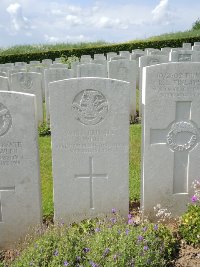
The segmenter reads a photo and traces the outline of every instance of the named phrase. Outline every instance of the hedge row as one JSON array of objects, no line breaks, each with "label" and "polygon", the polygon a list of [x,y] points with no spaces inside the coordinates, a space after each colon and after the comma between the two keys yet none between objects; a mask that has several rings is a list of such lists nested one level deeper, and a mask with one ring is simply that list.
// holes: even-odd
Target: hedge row
[{"label": "hedge row", "polygon": [[28,62],[32,60],[38,60],[40,61],[44,59],[50,59],[54,60],[56,58],[63,56],[69,57],[74,55],[80,58],[82,54],[92,56],[96,53],[118,52],[119,51],[130,51],[130,53],[133,49],[137,49],[154,48],[160,49],[163,47],[181,47],[183,42],[189,43],[193,43],[199,41],[200,41],[200,37],[188,37],[190,38],[185,38],[154,41],[136,41],[111,45],[105,45],[85,48],[81,48],[67,49],[51,51],[32,53],[20,54],[6,55],[0,56],[0,63],[2,64],[12,62],[10,63],[19,62]]}]

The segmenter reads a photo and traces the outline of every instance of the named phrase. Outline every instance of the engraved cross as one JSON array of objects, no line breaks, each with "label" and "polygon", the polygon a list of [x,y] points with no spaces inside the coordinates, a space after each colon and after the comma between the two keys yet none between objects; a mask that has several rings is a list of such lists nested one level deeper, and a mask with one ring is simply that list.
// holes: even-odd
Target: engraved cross
[{"label": "engraved cross", "polygon": [[1,196],[1,192],[4,192],[15,191],[15,187],[14,186],[12,187],[0,187],[0,223],[3,222],[3,213],[2,209]]},{"label": "engraved cross", "polygon": [[191,120],[191,101],[177,101],[176,104],[176,111],[175,120],[165,129],[151,129],[150,134],[150,141],[151,145],[160,145],[164,144],[167,145],[174,155],[173,180],[173,194],[184,193],[188,193],[188,184],[189,162],[189,152],[200,142],[200,138],[198,126]]},{"label": "engraved cross", "polygon": [[94,200],[93,183],[93,179],[96,178],[104,179],[108,179],[108,175],[106,174],[95,174],[93,168],[93,157],[89,157],[89,174],[85,174],[75,175],[75,178],[78,179],[89,179],[90,189],[90,208],[93,209],[94,209]]}]

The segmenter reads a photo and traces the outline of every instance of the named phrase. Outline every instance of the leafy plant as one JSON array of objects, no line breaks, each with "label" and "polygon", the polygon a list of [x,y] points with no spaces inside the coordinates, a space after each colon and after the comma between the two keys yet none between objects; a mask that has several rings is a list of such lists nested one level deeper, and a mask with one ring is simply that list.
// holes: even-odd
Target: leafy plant
[{"label": "leafy plant", "polygon": [[199,18],[193,23],[192,28],[192,30],[200,30],[200,19]]},{"label": "leafy plant", "polygon": [[157,266],[162,267],[166,266],[167,261],[172,257],[176,247],[176,243],[170,231],[164,225],[144,224],[138,225],[134,222],[134,218],[129,218],[128,222],[117,215],[114,208],[111,217],[104,219],[85,220],[84,222],[68,227],[63,224],[56,226],[49,227],[46,231],[32,241],[32,242],[11,265],[12,267],[37,266],[47,267],[62,266],[80,267],[81,266],[87,267],[91,266],[96,267],[129,266],[146,267]]},{"label": "leafy plant", "polygon": [[183,215],[181,219],[181,223],[179,228],[179,232],[182,238],[184,238],[188,244],[192,244],[195,245],[200,246],[200,180],[195,180],[192,185],[192,186],[194,190],[194,194],[191,199],[192,204],[188,204],[188,211]]}]

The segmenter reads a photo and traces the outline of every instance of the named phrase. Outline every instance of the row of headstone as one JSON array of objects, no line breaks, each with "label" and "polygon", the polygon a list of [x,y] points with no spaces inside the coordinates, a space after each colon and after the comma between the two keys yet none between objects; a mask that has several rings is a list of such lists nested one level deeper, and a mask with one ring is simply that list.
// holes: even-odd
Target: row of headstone
[{"label": "row of headstone", "polygon": [[[113,208],[117,208],[124,217],[128,216],[129,137],[130,83],[108,78],[78,78],[53,82],[49,83],[49,110],[51,117],[52,147],[52,154],[54,189],[54,221],[63,221],[67,223],[77,222],[83,219],[109,214]],[[143,72],[142,102],[143,106],[142,173],[141,205],[146,215],[153,219],[153,207],[159,204],[171,211],[173,217],[182,214],[187,208],[187,204],[192,193],[191,184],[198,177],[200,169],[199,165],[200,155],[200,110],[199,73],[200,63],[164,63],[151,66],[144,67]],[[1,141],[0,158],[0,248],[10,247],[32,227],[41,222],[41,208],[39,163],[35,107],[36,96],[28,94],[4,91],[0,93],[0,135]]]},{"label": "row of headstone", "polygon": [[[128,184],[129,120],[129,83],[123,81],[101,78],[80,78],[66,80],[50,83],[50,111],[51,115],[52,149],[54,185],[54,204],[55,210],[54,219],[58,221],[63,220],[68,223],[103,214],[110,214],[113,207],[118,207],[123,217],[128,215]],[[36,96],[29,94],[1,91],[0,96],[0,136],[1,140],[0,157],[0,249],[11,247],[33,227],[41,223],[41,203],[40,182],[39,159],[35,107]]]}]

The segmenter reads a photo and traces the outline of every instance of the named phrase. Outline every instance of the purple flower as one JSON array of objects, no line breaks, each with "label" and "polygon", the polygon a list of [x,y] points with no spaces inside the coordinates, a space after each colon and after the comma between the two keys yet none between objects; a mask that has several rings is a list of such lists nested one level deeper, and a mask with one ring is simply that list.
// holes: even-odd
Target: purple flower
[{"label": "purple flower", "polygon": [[64,261],[64,266],[68,266],[70,264],[66,261]]},{"label": "purple flower", "polygon": [[117,212],[116,208],[112,208],[112,213],[116,214],[115,213]]},{"label": "purple flower", "polygon": [[92,267],[98,267],[98,265],[92,261],[89,262]]},{"label": "purple flower", "polygon": [[146,251],[148,250],[148,246],[144,246],[143,250],[144,248],[144,251]]},{"label": "purple flower", "polygon": [[128,235],[130,230],[128,229],[126,229],[126,235]]},{"label": "purple flower", "polygon": [[158,230],[158,225],[156,223],[154,226],[154,230]]},{"label": "purple flower", "polygon": [[116,261],[117,260],[117,256],[116,253],[113,257],[113,260]]},{"label": "purple flower", "polygon": [[144,237],[143,239],[143,236],[138,236],[138,241],[143,241]]},{"label": "purple flower", "polygon": [[104,257],[106,257],[110,251],[110,249],[108,248],[106,248],[103,254]]},{"label": "purple flower", "polygon": [[114,225],[117,221],[116,218],[111,218],[110,220]]},{"label": "purple flower", "polygon": [[147,226],[146,226],[142,229],[145,233],[147,229]]},{"label": "purple flower", "polygon": [[134,224],[134,222],[133,218],[131,219],[129,219],[128,222],[129,225]]},{"label": "purple flower", "polygon": [[191,201],[194,203],[198,201],[198,197],[194,195],[193,197],[192,195]]},{"label": "purple flower", "polygon": [[58,256],[59,255],[58,250],[55,250],[54,255],[54,256]]},{"label": "purple flower", "polygon": [[131,214],[128,214],[128,218],[129,220],[133,217],[132,216]]},{"label": "purple flower", "polygon": [[82,250],[86,253],[88,253],[90,250],[90,248],[85,248]]},{"label": "purple flower", "polygon": [[96,232],[100,232],[100,228],[96,228],[95,231]]}]

